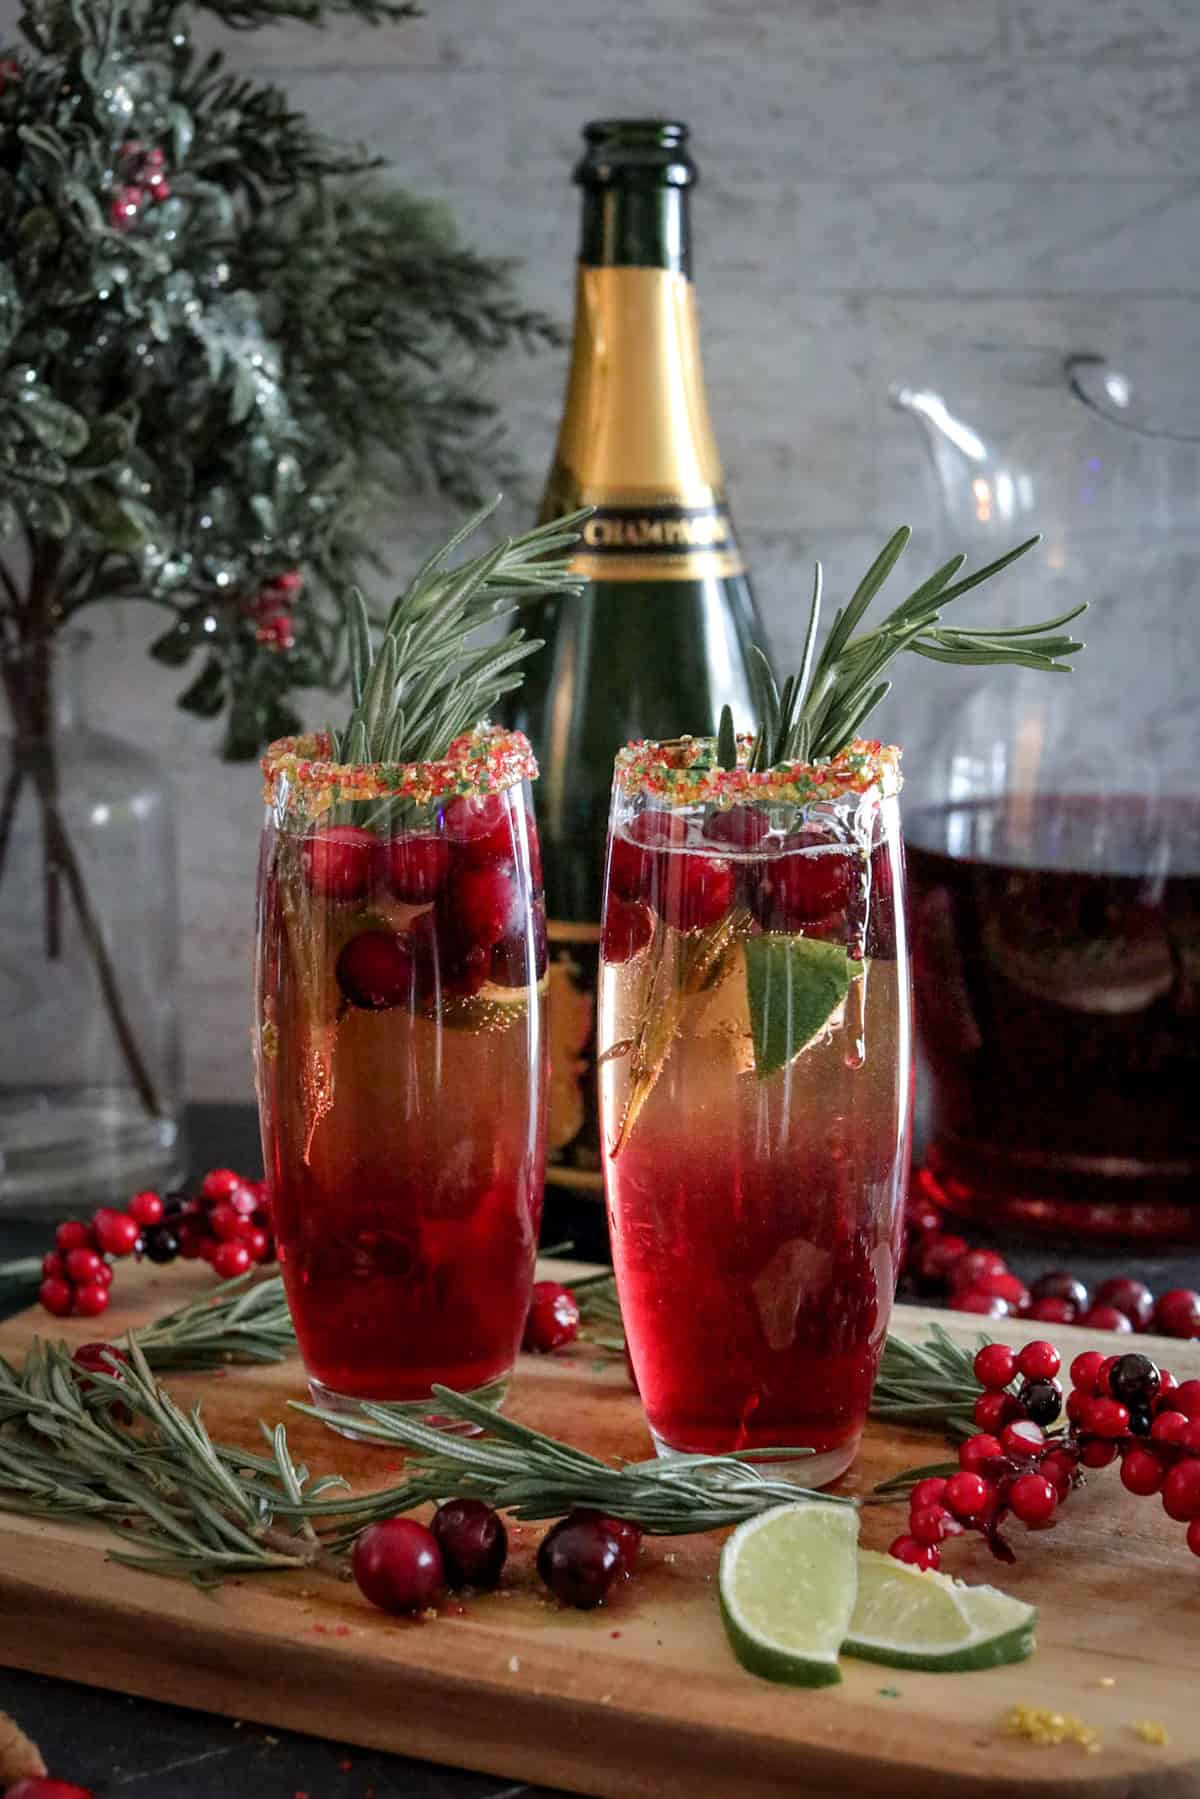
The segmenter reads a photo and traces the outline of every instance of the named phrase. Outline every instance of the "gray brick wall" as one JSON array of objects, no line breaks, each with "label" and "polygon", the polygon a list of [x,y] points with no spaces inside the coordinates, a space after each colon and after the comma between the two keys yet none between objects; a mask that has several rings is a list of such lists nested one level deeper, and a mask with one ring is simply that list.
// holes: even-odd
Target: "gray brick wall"
[{"label": "gray brick wall", "polygon": [[[1152,343],[1179,357],[1195,351],[1200,287],[1200,6],[1185,0],[659,0],[428,0],[428,18],[381,32],[339,26],[319,34],[296,27],[231,40],[238,64],[281,81],[320,124],[389,156],[403,181],[450,201],[473,242],[523,259],[525,293],[563,317],[569,312],[577,201],[567,179],[583,120],[608,113],[661,112],[689,120],[703,176],[694,211],[705,350],[714,413],[741,528],[776,644],[794,645],[810,557],[820,553],[836,586],[900,519],[927,524],[930,504],[916,439],[885,402],[891,379],[930,379],[948,342],[1098,343],[1113,350]],[[249,1096],[247,969],[259,796],[255,771],[229,771],[210,757],[208,733],[172,710],[167,681],[137,659],[146,624],[132,607],[98,655],[95,701],[106,722],[159,747],[177,782],[183,845],[185,1019],[189,1091],[202,1098]],[[499,383],[530,473],[530,504],[551,449],[564,372],[559,358],[515,359]],[[406,564],[443,523],[409,502],[379,526]],[[919,729],[920,687],[896,727]]]}]

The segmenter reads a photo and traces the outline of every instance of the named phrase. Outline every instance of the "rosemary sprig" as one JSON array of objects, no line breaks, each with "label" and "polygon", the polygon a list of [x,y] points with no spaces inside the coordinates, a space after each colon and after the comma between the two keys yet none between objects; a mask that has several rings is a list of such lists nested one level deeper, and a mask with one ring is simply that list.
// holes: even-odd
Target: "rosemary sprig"
[{"label": "rosemary sprig", "polygon": [[498,642],[473,644],[474,633],[537,594],[580,592],[585,578],[571,573],[565,552],[576,540],[575,526],[590,513],[588,508],[537,527],[451,569],[445,565],[457,549],[497,509],[499,497],[473,515],[425,564],[390,609],[378,647],[373,646],[369,614],[361,593],[354,589],[347,605],[352,714],[344,731],[329,730],[334,760],[362,764],[432,760],[444,756],[451,742],[483,721],[503,695],[521,685],[520,663],[542,645],[516,626]]},{"label": "rosemary sprig", "polygon": [[[845,747],[891,689],[883,674],[898,655],[907,650],[935,661],[968,665],[1009,664],[1049,672],[1071,672],[1067,658],[1085,647],[1060,630],[1087,609],[1085,602],[1047,621],[1015,628],[949,628],[940,624],[943,608],[1004,570],[1041,541],[1036,535],[975,572],[958,578],[967,558],[957,554],[919,585],[882,623],[855,636],[856,629],[906,548],[912,531],[901,526],[884,547],[845,606],[837,610],[820,654],[815,653],[822,605],[822,572],[817,563],[801,663],[779,692],[765,655],[754,649],[750,665],[759,724],[749,759],[750,770],[761,771],[782,763],[832,757]],[[722,767],[736,766],[731,719],[723,713],[718,727],[717,754]]]},{"label": "rosemary sprig", "polygon": [[248,1273],[221,1284],[214,1292],[201,1296],[135,1333],[137,1344],[152,1371],[203,1370],[229,1363],[270,1363],[284,1359],[296,1351],[295,1335],[280,1276],[257,1280]]},{"label": "rosemary sprig", "polygon": [[893,1335],[888,1336],[870,1411],[875,1418],[966,1436],[977,1430],[972,1414],[973,1406],[983,1389],[973,1373],[973,1356],[989,1339],[981,1334],[971,1349],[958,1344],[941,1325],[931,1324],[928,1338],[922,1343],[911,1343]]}]

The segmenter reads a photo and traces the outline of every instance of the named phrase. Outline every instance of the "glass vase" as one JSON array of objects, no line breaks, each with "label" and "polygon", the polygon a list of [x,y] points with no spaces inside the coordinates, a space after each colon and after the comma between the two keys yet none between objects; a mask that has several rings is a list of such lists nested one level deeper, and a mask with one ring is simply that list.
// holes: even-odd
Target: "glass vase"
[{"label": "glass vase", "polygon": [[57,1214],[125,1200],[139,1187],[165,1185],[181,1172],[180,1057],[176,997],[178,941],[177,863],[173,803],[163,772],[141,749],[91,728],[84,711],[84,669],[90,638],[80,631],[4,649],[0,661],[10,731],[0,743],[0,1009],[6,1053],[0,1062],[0,1209],[11,1215]]},{"label": "glass vase", "polygon": [[711,740],[687,739],[622,751],[614,780],[601,956],[600,1070],[605,1181],[614,1260],[630,1353],[651,1432],[660,1453],[716,1453],[778,1446],[814,1452],[792,1466],[806,1486],[830,1482],[853,1460],[866,1416],[893,1301],[909,1152],[912,1084],[911,1011],[895,752],[859,743],[830,766],[754,774],[717,768]]},{"label": "glass vase", "polygon": [[435,1383],[499,1405],[517,1354],[530,1298],[540,1221],[545,1141],[544,1024],[547,953],[540,861],[529,786],[537,767],[521,734],[489,730],[458,742],[443,762],[398,768],[331,765],[323,738],[283,741],[267,756],[267,812],[259,881],[257,1076],[264,1151],[282,1273],[314,1401],[350,1433],[363,1400],[407,1406],[426,1416]]}]

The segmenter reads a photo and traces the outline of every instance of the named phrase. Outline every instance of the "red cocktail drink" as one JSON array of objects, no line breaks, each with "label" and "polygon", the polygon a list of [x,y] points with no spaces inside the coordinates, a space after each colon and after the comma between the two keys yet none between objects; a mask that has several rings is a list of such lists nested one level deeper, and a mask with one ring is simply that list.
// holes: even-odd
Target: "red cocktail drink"
[{"label": "red cocktail drink", "polygon": [[631,1355],[651,1430],[662,1451],[716,1452],[776,1445],[814,1450],[795,1470],[806,1485],[831,1480],[852,1460],[866,1416],[894,1294],[911,1112],[911,1024],[894,754],[859,744],[825,767],[755,774],[715,769],[706,739],[622,752],[614,793],[602,959],[600,1047],[606,1184],[614,1258]]},{"label": "red cocktail drink", "polygon": [[529,1300],[540,1215],[544,1134],[543,1030],[546,942],[538,853],[528,788],[532,759],[519,736],[495,732],[460,743],[445,762],[404,769],[334,769],[313,759],[321,745],[278,745],[268,758],[269,804],[260,886],[258,1071],[264,1145],[282,1271],[303,1358],[317,1402],[346,1415],[361,1399],[422,1405],[436,1382],[498,1400],[516,1357]]}]

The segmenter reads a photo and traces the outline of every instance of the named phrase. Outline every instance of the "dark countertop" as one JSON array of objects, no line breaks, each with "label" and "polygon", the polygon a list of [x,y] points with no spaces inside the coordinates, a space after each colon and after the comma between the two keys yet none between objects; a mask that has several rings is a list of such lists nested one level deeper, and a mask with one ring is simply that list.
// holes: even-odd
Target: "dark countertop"
[{"label": "dark countertop", "polygon": [[[396,1757],[0,1668],[0,1710],[11,1714],[39,1744],[55,1776],[91,1787],[100,1799],[210,1799],[219,1792],[223,1799],[530,1799],[568,1799],[544,1789]],[[1089,1284],[1113,1272],[1135,1272],[1157,1292],[1171,1286],[1200,1286],[1200,1248],[1176,1256],[1066,1253],[1035,1244],[996,1239],[1014,1270],[1025,1277],[1066,1261]],[[202,1106],[188,1112],[193,1167],[226,1165],[251,1173],[261,1167],[256,1115],[250,1107]],[[581,1258],[607,1260],[605,1221],[595,1204],[549,1200],[542,1241],[572,1241]],[[43,1251],[47,1240],[47,1224],[0,1220],[0,1261]],[[984,1242],[984,1234],[972,1227],[971,1242]]]}]

